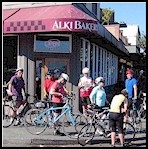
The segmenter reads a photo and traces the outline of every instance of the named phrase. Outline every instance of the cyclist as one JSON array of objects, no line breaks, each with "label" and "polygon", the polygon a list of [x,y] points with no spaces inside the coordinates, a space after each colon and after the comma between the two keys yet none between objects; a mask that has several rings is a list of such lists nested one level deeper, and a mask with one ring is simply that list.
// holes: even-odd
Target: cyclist
[{"label": "cyclist", "polygon": [[83,75],[84,76],[79,79],[78,87],[80,92],[80,98],[82,106],[82,111],[84,115],[86,115],[86,111],[87,107],[91,102],[90,101],[89,96],[92,90],[93,86],[93,82],[91,77],[89,77],[89,68],[85,67],[85,69],[84,67],[82,71]]},{"label": "cyclist", "polygon": [[[91,102],[91,104],[93,104],[97,105],[95,108],[99,109],[100,114],[103,110],[102,108],[105,106],[106,99],[106,95],[104,87],[104,82],[105,82],[103,77],[99,77],[95,79],[95,83],[96,85],[92,90],[92,92],[91,92],[89,97]],[[104,133],[98,129],[97,128],[96,134],[99,133],[101,135]],[[89,106],[88,104],[88,108],[91,108],[90,104]]]},{"label": "cyclist", "polygon": [[23,70],[22,68],[18,68],[17,70],[16,68],[16,72],[15,75],[11,77],[10,81],[8,83],[8,95],[13,97],[12,98],[14,101],[15,99],[16,108],[15,106],[16,110],[16,118],[17,116],[16,124],[14,125],[19,125],[20,123],[20,116],[19,114],[21,113],[21,109],[23,109],[24,105],[26,102],[27,101],[23,100],[22,90],[23,90],[25,94],[25,85],[24,80],[22,76],[23,74]]},{"label": "cyclist", "polygon": [[98,106],[100,110],[100,112],[104,111],[102,109],[103,106],[104,108],[106,100],[106,95],[104,87],[104,82],[105,82],[103,77],[99,77],[95,79],[96,86],[95,86],[90,94],[89,99],[90,97],[91,104],[95,104],[98,105]]},{"label": "cyclist", "polygon": [[44,94],[44,98],[49,100],[50,102],[51,98],[51,97],[49,93],[50,89],[52,85],[55,81],[56,79],[54,77],[54,72],[53,71],[49,71],[46,76],[46,77],[44,81],[44,89],[43,87]]},{"label": "cyclist", "polygon": [[124,141],[123,124],[124,116],[127,111],[128,106],[128,102],[127,97],[128,94],[126,89],[123,89],[120,94],[114,96],[111,102],[109,116],[109,124],[111,131],[111,144],[114,148],[115,147],[116,133],[116,127],[118,130],[118,135],[120,140],[121,146],[124,146]]},{"label": "cyclist", "polygon": [[130,109],[132,109],[132,102],[137,100],[137,80],[133,77],[134,71],[132,69],[128,69],[126,72],[127,79],[125,81],[125,88],[127,89],[128,95],[128,111],[126,117],[126,122],[128,119],[127,120],[128,116],[130,116]]},{"label": "cyclist", "polygon": [[[52,96],[52,103],[53,107],[61,107],[64,105],[63,101],[64,103],[63,96],[64,96],[69,93],[68,92],[68,91],[65,86],[67,81],[69,81],[69,76],[67,74],[63,73],[62,73],[59,78],[59,79],[55,81],[51,87],[50,92],[49,92]],[[54,127],[54,135],[63,135],[58,129],[59,124],[58,120]],[[59,115],[61,114],[62,109],[57,109],[59,110],[55,110],[53,113],[54,119]]]}]

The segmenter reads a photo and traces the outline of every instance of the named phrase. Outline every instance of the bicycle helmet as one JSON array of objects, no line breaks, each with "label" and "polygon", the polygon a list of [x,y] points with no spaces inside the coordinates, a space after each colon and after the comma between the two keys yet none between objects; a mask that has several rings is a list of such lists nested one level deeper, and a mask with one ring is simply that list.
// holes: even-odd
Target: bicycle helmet
[{"label": "bicycle helmet", "polygon": [[66,81],[69,81],[69,77],[66,73],[62,73],[60,77],[64,78]]},{"label": "bicycle helmet", "polygon": [[135,72],[131,69],[130,69],[126,71],[126,74],[133,74]]},{"label": "bicycle helmet", "polygon": [[54,71],[50,70],[47,72],[47,75],[54,76]]},{"label": "bicycle helmet", "polygon": [[88,73],[89,73],[89,68],[85,67],[86,68],[83,68],[82,72],[83,74]]},{"label": "bicycle helmet", "polygon": [[104,82],[104,78],[103,77],[99,77],[95,79],[95,83],[97,84],[101,82]]},{"label": "bicycle helmet", "polygon": [[17,67],[16,72],[21,71],[23,72],[23,68],[18,68]]}]

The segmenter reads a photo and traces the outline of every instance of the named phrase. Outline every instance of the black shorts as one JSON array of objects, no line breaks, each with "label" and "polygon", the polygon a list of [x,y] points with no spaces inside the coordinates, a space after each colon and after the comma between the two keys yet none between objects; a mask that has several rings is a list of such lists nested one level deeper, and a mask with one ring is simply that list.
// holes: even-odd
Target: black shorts
[{"label": "black shorts", "polygon": [[89,97],[81,97],[81,101],[83,107],[84,106],[91,104]]},{"label": "black shorts", "polygon": [[[56,103],[52,102],[52,105],[54,108],[59,107],[63,107],[64,105],[64,103]],[[52,110],[56,113],[61,113],[62,109],[56,109],[58,110]]]},{"label": "black shorts", "polygon": [[118,133],[123,133],[123,119],[124,117],[122,113],[118,113],[110,112],[109,115],[109,125],[111,132],[116,132],[116,129],[118,129]]}]

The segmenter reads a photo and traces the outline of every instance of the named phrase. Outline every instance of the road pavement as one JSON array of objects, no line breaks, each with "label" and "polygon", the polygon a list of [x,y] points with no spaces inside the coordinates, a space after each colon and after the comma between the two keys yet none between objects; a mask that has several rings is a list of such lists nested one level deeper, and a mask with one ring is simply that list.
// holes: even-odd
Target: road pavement
[{"label": "road pavement", "polygon": [[[49,146],[54,147],[58,146],[63,147],[81,147],[81,145],[78,145],[78,143],[76,139],[70,139],[69,137],[65,136],[57,136],[53,135],[53,129],[51,129],[47,128],[45,132],[39,135],[33,135],[28,132],[25,128],[24,126],[11,126],[8,128],[3,128],[2,135],[2,146],[5,147],[45,147]],[[146,147],[146,120],[143,120],[143,129],[142,133],[137,133],[134,141],[132,142],[131,147]],[[110,147],[110,138],[105,139],[105,138],[100,137],[96,137],[91,145],[86,145],[86,147],[90,146],[93,147],[97,147],[95,146],[102,147]]]}]

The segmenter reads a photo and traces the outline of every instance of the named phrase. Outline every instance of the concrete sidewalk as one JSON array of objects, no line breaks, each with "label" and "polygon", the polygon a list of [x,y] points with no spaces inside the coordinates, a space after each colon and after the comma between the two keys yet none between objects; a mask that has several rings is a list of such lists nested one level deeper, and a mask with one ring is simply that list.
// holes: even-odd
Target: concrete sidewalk
[{"label": "concrete sidewalk", "polygon": [[[3,143],[3,147],[8,146],[9,143],[12,146],[16,146],[16,145],[20,147],[35,145],[74,145],[78,144],[77,139],[72,139],[66,136],[63,136],[53,135],[53,129],[51,129],[47,128],[42,134],[37,135],[33,135],[28,132],[25,128],[24,126],[12,126],[8,128],[3,128],[2,135]],[[136,134],[137,141],[134,141],[134,142],[138,143],[136,142],[138,141],[142,143],[142,142],[146,142],[146,120],[144,120],[143,123],[143,127],[145,131],[142,133],[140,133]],[[96,137],[93,139],[99,146],[99,143],[103,144],[108,144],[110,147],[110,138]]]}]

